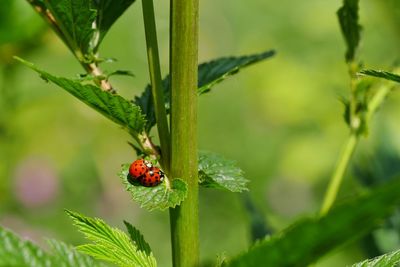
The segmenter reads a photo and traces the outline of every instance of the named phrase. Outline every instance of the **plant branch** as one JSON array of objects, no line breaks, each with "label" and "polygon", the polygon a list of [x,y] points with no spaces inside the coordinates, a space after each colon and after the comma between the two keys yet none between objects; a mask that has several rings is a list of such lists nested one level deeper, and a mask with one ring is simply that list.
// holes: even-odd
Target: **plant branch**
[{"label": "plant branch", "polygon": [[170,177],[175,178],[182,178],[188,185],[187,197],[178,208],[170,209],[171,237],[173,262],[173,267],[194,267],[199,265],[199,231],[198,206],[197,131],[197,94],[198,64],[197,60],[198,48],[198,0],[170,0],[170,62],[171,84],[171,162]]},{"label": "plant branch", "polygon": [[154,105],[157,125],[161,148],[161,164],[168,176],[170,165],[170,136],[166,111],[164,103],[164,93],[161,74],[159,58],[157,35],[156,30],[153,0],[142,0],[143,17],[144,21],[146,40],[150,79],[151,81],[152,97]]},{"label": "plant branch", "polygon": [[325,215],[329,211],[333,204],[336,198],[341,184],[346,170],[350,162],[353,152],[354,152],[359,139],[359,137],[353,131],[350,135],[342,151],[331,179],[327,190],[324,199],[322,207],[320,211],[320,215]]}]

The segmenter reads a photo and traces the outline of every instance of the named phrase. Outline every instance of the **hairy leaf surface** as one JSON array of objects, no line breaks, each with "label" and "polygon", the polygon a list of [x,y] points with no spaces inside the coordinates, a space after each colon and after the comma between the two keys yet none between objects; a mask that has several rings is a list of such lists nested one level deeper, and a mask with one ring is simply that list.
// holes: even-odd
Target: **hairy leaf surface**
[{"label": "hairy leaf surface", "polygon": [[75,212],[67,211],[67,213],[72,219],[75,225],[85,236],[89,240],[94,243],[78,246],[77,249],[82,252],[99,259],[111,262],[120,266],[147,266],[152,267],[157,265],[153,253],[147,254],[140,250],[129,238],[124,232],[116,228],[113,228],[108,225],[101,219],[87,217]]},{"label": "hairy leaf surface", "polygon": [[145,187],[138,184],[131,184],[129,181],[129,164],[123,164],[121,170],[118,175],[122,180],[125,185],[127,191],[130,192],[131,196],[134,201],[139,203],[140,206],[149,210],[164,210],[168,208],[174,207],[182,202],[186,198],[187,190],[187,184],[183,180],[179,179],[173,179],[170,185],[165,181],[158,185],[154,187]]},{"label": "hairy leaf surface", "polygon": [[352,267],[391,267],[398,266],[398,263],[400,263],[400,250],[398,250],[393,252],[382,255],[375,258],[366,260],[352,265]]},{"label": "hairy leaf surface", "polygon": [[228,160],[217,154],[209,152],[199,152],[199,160],[198,164],[200,185],[207,187],[225,189],[234,192],[239,192],[247,190],[247,186],[248,180],[244,178],[242,170],[236,166],[236,164],[234,161]]}]

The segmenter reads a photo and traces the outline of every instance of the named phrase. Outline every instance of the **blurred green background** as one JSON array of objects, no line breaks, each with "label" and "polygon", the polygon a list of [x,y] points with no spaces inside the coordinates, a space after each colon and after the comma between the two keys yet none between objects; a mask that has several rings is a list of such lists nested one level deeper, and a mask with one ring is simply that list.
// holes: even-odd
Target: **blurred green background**
[{"label": "blurred green background", "polygon": [[[347,96],[349,80],[344,59],[345,45],[339,29],[335,12],[342,4],[341,0],[278,1],[234,1],[222,0],[200,2],[200,40],[199,61],[203,62],[222,56],[250,54],[274,48],[278,54],[268,61],[249,67],[215,87],[212,93],[199,97],[199,145],[201,149],[213,151],[236,161],[251,181],[249,195],[244,195],[202,188],[200,208],[201,257],[204,262],[213,262],[217,254],[234,255],[251,245],[251,232],[278,231],[303,215],[312,214],[318,210],[331,172],[348,131],[342,117],[344,109],[339,98]],[[77,245],[83,240],[63,212],[65,208],[102,218],[111,224],[123,228],[123,218],[138,227],[150,243],[161,266],[170,266],[169,221],[167,212],[147,212],[131,201],[116,174],[121,164],[135,160],[135,152],[126,144],[130,137],[117,126],[55,86],[46,83],[30,70],[12,60],[13,55],[21,56],[56,75],[74,77],[83,70],[64,45],[41,21],[30,6],[24,0],[1,0],[0,7],[0,223],[44,245],[46,238],[55,238]],[[376,177],[386,178],[399,172],[400,126],[398,119],[400,96],[395,90],[373,121],[368,139],[361,140],[354,162],[358,164],[348,172],[340,197],[345,198],[362,190],[363,176],[378,182]],[[137,77],[117,77],[112,80],[119,92],[129,99],[140,93],[148,82],[147,63],[140,1],[132,6],[116,24],[106,38],[100,51],[102,56],[116,58],[117,62],[102,65],[107,70],[127,69],[133,71]],[[365,0],[360,3],[360,21],[363,27],[360,57],[367,68],[389,69],[400,57],[400,4],[394,0]],[[395,229],[400,223],[389,223],[361,242],[349,244],[324,258],[315,266],[343,266],[372,255],[399,247],[399,237]],[[156,9],[163,74],[168,72],[168,1],[156,1]]]}]

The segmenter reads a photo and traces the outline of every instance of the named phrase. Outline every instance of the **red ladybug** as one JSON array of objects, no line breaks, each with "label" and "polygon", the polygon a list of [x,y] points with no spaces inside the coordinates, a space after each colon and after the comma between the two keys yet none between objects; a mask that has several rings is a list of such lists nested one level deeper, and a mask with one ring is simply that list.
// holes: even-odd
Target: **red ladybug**
[{"label": "red ladybug", "polygon": [[130,165],[129,172],[130,176],[135,180],[141,178],[141,176],[142,176],[149,171],[149,169],[153,167],[151,163],[143,159],[139,159],[135,161]]},{"label": "red ladybug", "polygon": [[141,185],[148,187],[152,187],[157,185],[161,183],[164,179],[164,174],[159,168],[155,167],[151,167],[142,177],[139,181]]}]

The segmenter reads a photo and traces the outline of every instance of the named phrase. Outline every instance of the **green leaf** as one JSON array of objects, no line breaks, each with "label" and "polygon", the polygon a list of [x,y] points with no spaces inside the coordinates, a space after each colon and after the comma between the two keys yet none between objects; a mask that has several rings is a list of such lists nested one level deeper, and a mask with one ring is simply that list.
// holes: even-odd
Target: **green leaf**
[{"label": "green leaf", "polygon": [[53,240],[49,240],[50,250],[49,252],[44,251],[36,245],[29,241],[23,240],[11,232],[4,229],[5,228],[0,227],[0,266],[9,267],[19,267],[23,266],[32,267],[50,267],[54,266],[73,267],[79,266],[80,267],[99,267],[103,266],[88,256],[78,252],[73,248],[59,241]]},{"label": "green leaf", "polygon": [[52,18],[48,21],[60,36],[60,37],[73,52],[80,57],[79,59],[83,61],[91,57],[91,55],[96,53],[103,39],[113,24],[135,0],[50,0],[46,1],[32,1],[31,4],[35,6],[39,6],[43,9],[47,9],[51,14]]},{"label": "green leaf", "polygon": [[151,251],[150,245],[145,241],[144,236],[140,233],[141,232],[128,222],[124,221],[124,223],[132,240],[139,250],[144,252],[146,255],[150,255]]},{"label": "green leaf", "polygon": [[64,89],[71,94],[76,97],[89,106],[101,113],[106,117],[120,125],[131,133],[136,135],[142,132],[145,124],[145,120],[139,107],[126,100],[122,97],[116,94],[113,94],[109,92],[103,91],[98,87],[90,84],[82,84],[78,81],[60,77],[54,76],[46,72],[39,69],[31,63],[16,57],[16,59],[40,74],[41,77],[47,81],[50,81]]},{"label": "green leaf", "polygon": [[358,73],[361,74],[366,75],[374,77],[382,78],[387,80],[392,81],[399,83],[400,83],[400,75],[399,75],[389,72],[381,70],[363,70]]},{"label": "green leaf", "polygon": [[232,57],[220,58],[200,65],[198,71],[198,94],[202,94],[210,91],[211,87],[224,80],[229,76],[237,73],[240,69],[269,58],[276,54],[274,50],[270,50],[263,53],[237,57]]},{"label": "green leaf", "polygon": [[69,47],[75,52],[79,50],[84,54],[89,54],[93,51],[93,46],[92,42],[94,37],[95,30],[93,27],[93,23],[96,18],[96,11],[91,6],[91,1],[85,0],[49,0],[43,2],[51,13],[55,20],[55,22],[65,38],[64,40]]},{"label": "green leaf", "polygon": [[46,253],[41,249],[29,241],[22,240],[11,232],[4,229],[5,228],[0,227],[0,266],[9,267],[27,266],[36,267],[48,266],[49,267],[52,265],[53,261],[52,257]]},{"label": "green leaf", "polygon": [[353,239],[358,238],[362,235],[370,231],[391,214],[393,210],[400,202],[400,179],[397,179],[392,182],[388,183],[381,187],[375,189],[368,194],[363,195],[334,208],[326,216],[303,219],[298,221],[283,231],[257,244],[241,255],[231,260],[228,266],[244,266],[248,267],[257,266],[262,262],[264,266],[307,266],[338,246]]},{"label": "green leaf", "polygon": [[352,265],[352,267],[392,267],[397,266],[398,263],[400,263],[400,250],[398,250],[393,252],[382,255],[375,258],[363,261]]},{"label": "green leaf", "polygon": [[234,192],[240,192],[248,190],[247,187],[248,180],[244,178],[242,170],[236,166],[236,164],[234,161],[228,160],[217,154],[209,152],[199,152],[199,160],[198,164],[200,185],[211,188],[216,188],[225,189]]},{"label": "green leaf", "polygon": [[164,182],[154,187],[146,187],[139,185],[134,185],[129,182],[129,164],[123,164],[121,170],[118,175],[122,180],[126,187],[126,190],[130,192],[133,200],[139,203],[141,207],[151,211],[152,210],[164,210],[168,208],[172,208],[178,205],[186,198],[187,190],[187,184],[183,180],[179,179],[173,179],[170,183],[167,178],[164,181]]},{"label": "green leaf", "polygon": [[66,211],[73,221],[75,226],[84,234],[87,239],[93,242],[92,244],[88,244],[76,247],[78,250],[99,259],[111,262],[120,266],[157,266],[156,261],[152,253],[148,255],[139,249],[135,244],[131,242],[128,236],[122,231],[116,228],[109,227],[102,219],[87,217],[72,211]]},{"label": "green leaf", "polygon": [[359,24],[358,7],[359,0],[343,0],[343,5],[337,12],[338,17],[341,30],[347,45],[346,57],[346,61],[350,62],[354,60],[356,51],[359,45],[360,39],[360,33],[362,28]]},{"label": "green leaf", "polygon": [[95,50],[97,50],[98,46],[101,42],[108,31],[114,23],[128,8],[131,4],[135,2],[135,0],[92,0],[93,6],[97,9],[96,27],[99,32],[99,38],[98,43],[95,47]]},{"label": "green leaf", "polygon": [[57,266],[70,267],[75,267],[77,266],[82,267],[86,267],[105,266],[97,262],[92,258],[84,254],[77,252],[73,247],[69,246],[65,243],[54,240],[49,240],[48,242],[52,251],[54,260],[57,264]]},{"label": "green leaf", "polygon": [[[275,51],[271,50],[265,52],[248,56],[232,57],[223,57],[209,62],[203,63],[198,66],[198,94],[200,95],[210,91],[213,86],[230,76],[237,73],[240,69],[261,61],[271,57],[275,54]],[[151,92],[151,86],[148,84],[144,91],[140,97],[135,97],[135,103],[140,106],[147,119],[146,130],[149,131],[156,123],[155,115]],[[164,89],[164,96],[165,106],[168,114],[170,107],[170,78],[168,74],[162,81]]]}]

